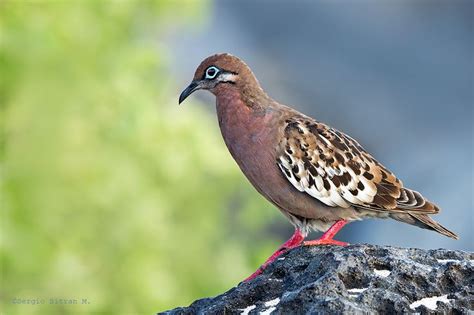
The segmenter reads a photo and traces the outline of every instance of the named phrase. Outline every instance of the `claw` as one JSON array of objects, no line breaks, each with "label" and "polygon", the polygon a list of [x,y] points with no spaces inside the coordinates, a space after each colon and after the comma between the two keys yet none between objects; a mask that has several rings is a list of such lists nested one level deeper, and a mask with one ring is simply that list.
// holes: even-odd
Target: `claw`
[{"label": "claw", "polygon": [[329,245],[348,246],[349,244],[345,242],[334,240],[333,238],[336,234],[348,221],[340,220],[335,223],[324,233],[320,239],[308,241],[303,242],[305,236],[301,232],[299,229],[296,229],[292,237],[286,242],[266,260],[264,264],[252,274],[243,281],[245,282],[249,281],[255,278],[263,272],[267,266],[277,259],[281,255],[291,249],[300,246],[302,243],[304,246],[321,245]]},{"label": "claw", "polygon": [[304,239],[304,235],[302,234],[300,230],[296,229],[295,232],[291,238],[286,242],[266,260],[264,264],[258,268],[255,272],[245,279],[244,282],[250,281],[251,280],[255,278],[263,272],[267,266],[277,259],[279,256],[291,249],[300,246]]}]

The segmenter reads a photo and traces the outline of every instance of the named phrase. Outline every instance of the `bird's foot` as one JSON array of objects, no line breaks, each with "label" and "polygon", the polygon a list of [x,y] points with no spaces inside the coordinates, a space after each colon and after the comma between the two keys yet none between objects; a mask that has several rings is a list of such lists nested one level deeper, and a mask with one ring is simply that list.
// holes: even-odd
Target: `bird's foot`
[{"label": "bird's foot", "polygon": [[297,229],[296,228],[295,232],[291,238],[286,242],[276,251],[251,275],[244,280],[244,282],[250,281],[251,280],[255,278],[263,272],[269,264],[270,264],[274,261],[281,255],[285,253],[289,250],[296,247],[300,246],[304,239],[304,235]]},{"label": "bird's foot", "polygon": [[303,245],[306,246],[325,245],[329,245],[348,246],[349,244],[349,243],[336,240],[332,239],[321,239],[323,238],[319,239],[313,240],[303,242]]},{"label": "bird's foot", "polygon": [[316,245],[330,245],[347,246],[350,244],[345,242],[334,240],[333,238],[342,227],[348,222],[344,220],[340,220],[336,222],[318,239],[303,242],[303,245],[307,246]]}]

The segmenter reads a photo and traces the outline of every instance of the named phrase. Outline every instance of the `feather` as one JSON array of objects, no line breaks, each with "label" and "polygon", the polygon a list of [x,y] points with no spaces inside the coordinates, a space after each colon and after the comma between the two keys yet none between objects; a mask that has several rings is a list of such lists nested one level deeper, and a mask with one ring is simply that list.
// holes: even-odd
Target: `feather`
[{"label": "feather", "polygon": [[408,213],[435,213],[440,210],[431,203],[425,200],[422,195],[415,191],[403,187],[402,182],[391,172],[378,162],[356,141],[343,133],[303,115],[294,115],[286,121],[283,136],[278,145],[277,149],[278,157],[277,162],[284,175],[293,186],[300,191],[308,194],[329,206],[347,208],[353,206],[357,208],[379,212]]}]

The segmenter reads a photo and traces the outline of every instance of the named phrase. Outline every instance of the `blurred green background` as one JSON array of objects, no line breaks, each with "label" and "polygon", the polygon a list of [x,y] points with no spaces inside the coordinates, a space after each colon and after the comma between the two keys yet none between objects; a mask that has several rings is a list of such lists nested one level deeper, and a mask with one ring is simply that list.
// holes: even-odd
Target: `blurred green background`
[{"label": "blurred green background", "polygon": [[[206,23],[207,2],[191,1],[54,1],[48,2],[0,1],[1,194],[1,266],[0,313],[5,314],[73,314],[77,313],[116,314],[149,314],[189,303],[198,298],[221,293],[249,275],[278,245],[277,237],[261,237],[272,232],[283,220],[275,209],[254,192],[228,154],[220,135],[215,118],[191,97],[182,107],[177,107],[177,98],[183,86],[178,86],[172,69],[173,53],[161,39],[172,25],[187,24],[194,28]],[[49,305],[49,298],[78,299],[79,305]],[[45,305],[15,304],[15,299],[44,299]],[[86,299],[91,303],[81,305],[81,299]]]}]

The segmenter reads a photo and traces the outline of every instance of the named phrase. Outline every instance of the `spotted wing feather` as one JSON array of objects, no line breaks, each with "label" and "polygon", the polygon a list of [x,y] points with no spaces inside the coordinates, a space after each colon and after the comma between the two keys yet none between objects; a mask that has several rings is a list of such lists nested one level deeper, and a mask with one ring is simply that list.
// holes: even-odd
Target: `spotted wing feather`
[{"label": "spotted wing feather", "polygon": [[367,210],[411,213],[435,213],[439,211],[437,207],[423,198],[418,192],[404,188],[402,182],[391,172],[378,162],[353,139],[341,132],[305,116],[297,116],[286,120],[284,128],[284,135],[279,143],[277,163],[282,172],[295,188],[310,195],[329,206],[346,208],[352,206]]}]

